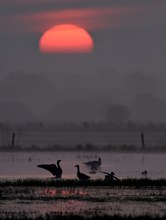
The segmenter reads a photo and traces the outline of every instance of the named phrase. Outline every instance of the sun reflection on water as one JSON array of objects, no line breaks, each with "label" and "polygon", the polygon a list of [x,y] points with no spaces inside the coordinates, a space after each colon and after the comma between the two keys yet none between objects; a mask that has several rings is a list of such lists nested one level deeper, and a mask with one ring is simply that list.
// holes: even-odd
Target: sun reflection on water
[{"label": "sun reflection on water", "polygon": [[50,196],[73,196],[75,195],[79,196],[83,195],[87,195],[87,192],[82,189],[65,189],[67,188],[63,189],[64,188],[59,189],[47,188],[48,189],[43,189],[40,193],[41,195]]}]

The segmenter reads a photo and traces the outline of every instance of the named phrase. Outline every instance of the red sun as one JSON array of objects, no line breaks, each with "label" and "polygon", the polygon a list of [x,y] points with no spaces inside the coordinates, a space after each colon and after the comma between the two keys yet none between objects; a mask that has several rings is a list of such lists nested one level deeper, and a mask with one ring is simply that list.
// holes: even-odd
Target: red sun
[{"label": "red sun", "polygon": [[41,37],[39,43],[39,48],[42,53],[88,53],[92,52],[94,43],[92,38],[88,32],[84,29],[78,26],[69,24],[62,24],[53,27],[44,32],[44,33]]}]

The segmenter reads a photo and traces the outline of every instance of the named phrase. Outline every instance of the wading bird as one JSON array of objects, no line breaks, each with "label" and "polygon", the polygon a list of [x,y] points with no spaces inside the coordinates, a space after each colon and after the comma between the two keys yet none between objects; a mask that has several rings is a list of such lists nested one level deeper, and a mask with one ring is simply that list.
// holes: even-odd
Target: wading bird
[{"label": "wading bird", "polygon": [[77,167],[77,175],[78,179],[84,181],[90,179],[91,177],[85,174],[80,172],[80,168],[79,165],[74,166]]},{"label": "wading bird", "polygon": [[37,167],[45,169],[52,173],[52,175],[56,177],[57,178],[61,178],[63,171],[61,167],[60,166],[60,161],[62,160],[58,160],[57,163],[57,165],[53,164],[43,164],[37,165]]}]

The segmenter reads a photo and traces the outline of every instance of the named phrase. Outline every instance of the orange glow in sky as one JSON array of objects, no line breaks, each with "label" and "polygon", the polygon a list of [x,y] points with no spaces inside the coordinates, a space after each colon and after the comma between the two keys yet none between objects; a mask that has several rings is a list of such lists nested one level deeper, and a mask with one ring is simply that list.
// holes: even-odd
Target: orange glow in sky
[{"label": "orange glow in sky", "polygon": [[88,53],[92,52],[93,48],[94,45],[93,40],[89,33],[84,29],[78,26],[69,24],[62,24],[60,25],[54,26],[54,27],[46,31],[41,37],[39,43],[39,48],[42,53]]}]

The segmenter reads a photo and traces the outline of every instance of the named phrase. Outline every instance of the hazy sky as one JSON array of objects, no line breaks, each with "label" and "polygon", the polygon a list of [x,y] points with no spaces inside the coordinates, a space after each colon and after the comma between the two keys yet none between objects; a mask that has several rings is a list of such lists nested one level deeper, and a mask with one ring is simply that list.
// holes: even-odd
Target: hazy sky
[{"label": "hazy sky", "polygon": [[[121,103],[130,107],[131,112],[140,111],[136,115],[140,118],[151,120],[157,115],[162,117],[155,120],[166,120],[165,116],[166,102],[166,31],[166,0],[0,0],[0,76],[2,80],[0,83],[0,104],[6,102],[14,102],[22,103],[38,116],[49,115],[51,110],[54,116],[60,118],[57,111],[61,114],[61,118],[74,118],[77,112],[77,117],[86,119],[85,115],[89,115],[88,119],[92,119],[95,114],[94,109],[96,110],[96,116],[93,118],[103,117],[103,109],[111,103]],[[70,24],[77,25],[88,31],[94,42],[94,48],[91,54],[44,54],[39,51],[39,41],[44,32],[58,24]],[[2,78],[9,73],[13,73],[13,77],[10,76],[4,79]],[[130,75],[131,72],[142,73],[140,74]],[[6,113],[6,106],[2,112]],[[150,118],[149,111],[153,111]],[[23,75],[14,75],[18,72]],[[38,76],[32,76],[32,74],[38,74]],[[25,74],[30,74],[28,78]],[[11,108],[9,104],[9,114]],[[45,78],[37,77],[40,75]],[[145,105],[145,109],[141,108]]]},{"label": "hazy sky", "polygon": [[[114,69],[123,73],[135,70],[164,75],[166,71],[165,59],[166,55],[166,0],[46,0],[0,0],[0,70],[2,74],[10,71],[41,72],[44,74],[59,72],[66,74],[69,72],[76,72],[79,74],[95,74],[96,70],[107,70]],[[78,25],[86,29],[91,35],[94,41],[94,49],[92,53],[88,55],[81,55],[77,56],[71,55],[49,55],[41,54],[38,49],[38,43],[42,33],[56,24],[69,23]]]}]

